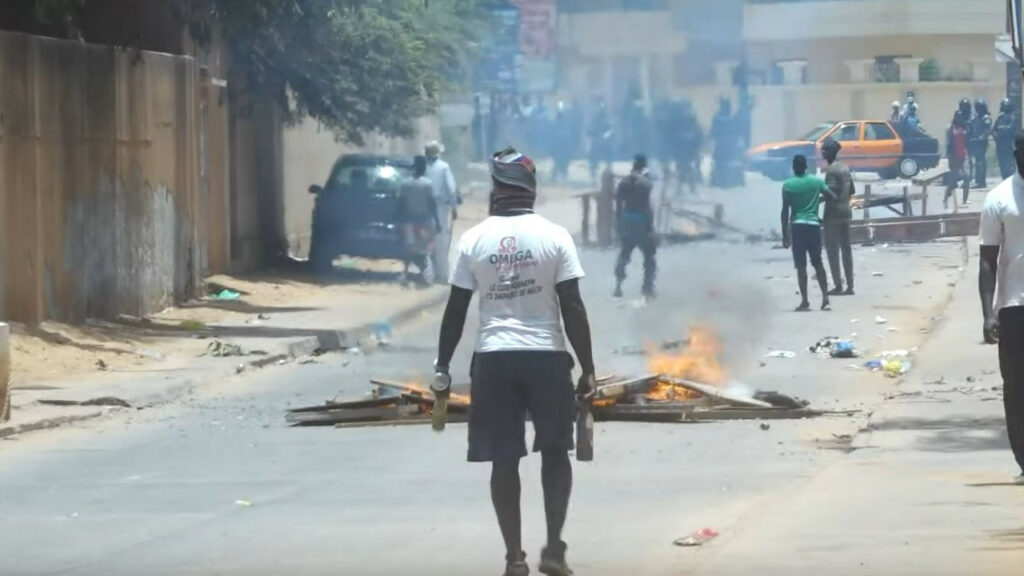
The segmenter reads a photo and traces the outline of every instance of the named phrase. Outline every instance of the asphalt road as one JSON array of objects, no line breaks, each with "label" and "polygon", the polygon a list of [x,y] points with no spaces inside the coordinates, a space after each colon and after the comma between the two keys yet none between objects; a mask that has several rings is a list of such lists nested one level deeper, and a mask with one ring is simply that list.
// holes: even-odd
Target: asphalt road
[{"label": "asphalt road", "polygon": [[[183,403],[137,412],[123,411],[89,424],[0,443],[1,574],[224,575],[414,574],[464,576],[501,573],[503,552],[488,497],[488,467],[465,463],[465,427],[455,424],[440,436],[423,427],[339,430],[287,428],[283,412],[289,407],[319,403],[336,395],[359,397],[369,392],[369,377],[425,381],[434,357],[439,311],[435,311],[396,332],[389,350],[324,356],[315,363],[275,367],[207,386]],[[833,313],[793,314],[795,283],[788,254],[766,244],[714,241],[662,249],[658,299],[646,308],[610,298],[612,252],[584,252],[585,296],[593,319],[599,372],[632,375],[644,372],[646,359],[632,350],[686,336],[687,327],[702,322],[718,332],[731,378],[749,388],[772,389],[807,398],[818,408],[870,408],[893,383],[880,375],[850,368],[851,361],[820,360],[805,351],[820,336],[853,334],[864,351],[914,347],[948,298],[949,284],[961,276],[959,242],[858,249],[859,296],[836,301]],[[787,497],[846,456],[835,436],[855,432],[867,413],[852,416],[773,422],[767,431],[751,421],[684,425],[605,423],[597,425],[595,462],[576,466],[576,486],[566,538],[577,574],[673,574],[700,569],[701,550],[673,547],[673,539],[707,526],[728,534],[758,512],[760,504]],[[538,458],[523,461],[525,545],[534,561],[544,538]],[[778,214],[771,195],[756,189],[726,197],[727,204],[762,211],[766,228]],[[472,338],[468,329],[455,364],[465,375]],[[795,359],[763,359],[768,349],[796,350]],[[628,290],[638,295],[640,270],[637,260]]]}]

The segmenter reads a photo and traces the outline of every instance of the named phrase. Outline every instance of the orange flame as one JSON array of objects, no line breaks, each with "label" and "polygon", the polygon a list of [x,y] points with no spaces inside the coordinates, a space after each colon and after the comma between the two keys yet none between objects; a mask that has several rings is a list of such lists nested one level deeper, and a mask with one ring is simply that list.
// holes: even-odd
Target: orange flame
[{"label": "orange flame", "polygon": [[[722,385],[727,381],[727,375],[719,360],[721,346],[713,329],[703,325],[696,325],[690,328],[690,338],[686,347],[679,354],[670,354],[659,352],[650,352],[648,363],[651,372],[681,379],[690,380],[705,384]],[[697,393],[665,381],[659,381],[653,384],[646,395],[648,399],[655,401],[670,401],[699,397]]]}]

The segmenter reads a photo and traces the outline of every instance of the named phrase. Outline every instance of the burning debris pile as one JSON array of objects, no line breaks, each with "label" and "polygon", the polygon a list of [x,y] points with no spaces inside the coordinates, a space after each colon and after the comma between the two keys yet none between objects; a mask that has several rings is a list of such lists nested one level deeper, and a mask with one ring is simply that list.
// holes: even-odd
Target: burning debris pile
[{"label": "burning debris pile", "polygon": [[[596,421],[676,422],[733,419],[775,419],[817,416],[822,413],[807,408],[807,402],[774,392],[746,393],[728,385],[728,375],[720,360],[720,343],[712,329],[702,326],[691,327],[689,340],[675,352],[651,349],[648,353],[649,375],[624,380],[611,377],[599,380],[592,404],[592,413]],[[402,384],[373,379],[374,390],[370,398],[347,402],[330,401],[321,406],[292,409],[287,416],[288,422],[300,426],[334,425],[340,427],[428,424],[433,406],[433,396],[427,387],[416,384]],[[449,421],[458,422],[467,419],[470,402],[469,395],[452,394],[449,401]]]}]

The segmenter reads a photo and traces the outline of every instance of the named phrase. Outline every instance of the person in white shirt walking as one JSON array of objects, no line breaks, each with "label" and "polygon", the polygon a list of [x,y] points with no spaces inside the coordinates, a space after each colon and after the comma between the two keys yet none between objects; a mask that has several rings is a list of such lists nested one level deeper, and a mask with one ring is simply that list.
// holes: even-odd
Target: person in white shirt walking
[{"label": "person in white shirt walking", "polygon": [[[510,147],[493,157],[490,217],[461,236],[451,282],[451,293],[442,321],[435,372],[448,380],[450,362],[460,339],[473,293],[478,291],[480,324],[471,369],[471,399],[468,459],[472,462],[492,462],[491,497],[506,547],[506,576],[527,576],[529,569],[522,550],[521,533],[519,461],[527,454],[524,423],[529,412],[535,432],[533,450],[542,454],[542,478],[548,542],[541,554],[539,571],[549,576],[571,576],[566,560],[566,545],[561,538],[572,486],[572,470],[568,452],[574,449],[573,428],[577,397],[588,397],[595,388],[595,372],[588,316],[579,291],[579,281],[584,275],[573,240],[565,229],[532,212],[536,197],[536,170],[531,160]],[[574,394],[571,376],[573,361],[566,348],[567,335],[583,372]]]},{"label": "person in white shirt walking", "polygon": [[456,182],[449,164],[440,157],[444,149],[438,141],[431,141],[425,145],[425,155],[427,159],[427,170],[426,175],[430,179],[438,212],[438,219],[440,223],[440,230],[435,240],[432,262],[439,283],[446,282],[449,272],[449,257],[451,246],[453,221],[456,216],[458,197]]},{"label": "person in white shirt walking", "polygon": [[983,334],[986,343],[999,344],[999,362],[1003,385],[1004,406],[1007,430],[1012,452],[1022,472],[1016,479],[1018,484],[1024,484],[1024,212],[1024,132],[1018,132],[1015,139],[1014,154],[1018,172],[988,193],[981,215],[980,232],[980,261],[979,284],[984,323]]}]

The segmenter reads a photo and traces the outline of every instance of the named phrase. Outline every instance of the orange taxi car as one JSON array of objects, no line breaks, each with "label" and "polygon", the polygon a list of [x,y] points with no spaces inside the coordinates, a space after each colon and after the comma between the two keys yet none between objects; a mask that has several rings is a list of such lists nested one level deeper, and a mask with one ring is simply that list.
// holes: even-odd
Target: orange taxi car
[{"label": "orange taxi car", "polygon": [[909,179],[921,171],[935,167],[939,161],[939,141],[920,128],[911,129],[885,121],[867,120],[848,121],[824,123],[816,127],[801,139],[763,144],[750,149],[746,155],[748,170],[759,172],[774,180],[784,180],[790,176],[792,157],[798,154],[817,159],[820,165],[824,166],[820,153],[822,142],[830,137],[838,141],[842,146],[839,158],[855,172],[874,172],[883,178],[890,179],[899,177]]}]

